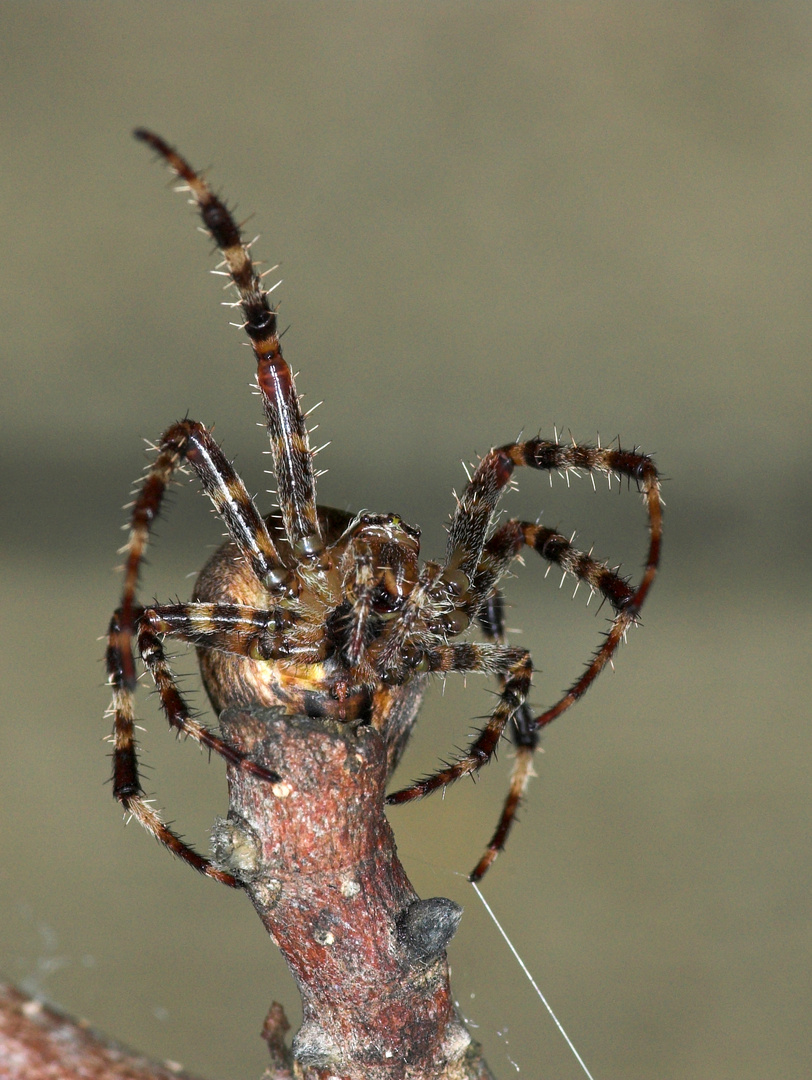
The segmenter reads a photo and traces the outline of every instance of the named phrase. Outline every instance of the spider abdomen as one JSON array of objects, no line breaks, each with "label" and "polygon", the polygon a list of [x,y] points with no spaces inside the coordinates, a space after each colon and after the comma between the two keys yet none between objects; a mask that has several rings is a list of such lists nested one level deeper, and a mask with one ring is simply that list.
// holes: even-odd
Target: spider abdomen
[{"label": "spider abdomen", "polygon": [[[203,681],[213,706],[219,712],[229,704],[280,706],[288,713],[351,723],[372,723],[385,739],[393,767],[417,715],[427,681],[405,658],[406,648],[384,653],[388,636],[404,599],[413,588],[417,577],[418,533],[393,516],[353,515],[319,506],[319,523],[326,543],[314,566],[298,565],[272,516],[265,521],[282,558],[290,561],[296,589],[286,598],[271,596],[231,540],[217,550],[198,577],[191,606],[200,621],[195,638]],[[232,638],[206,637],[205,612],[209,608],[249,612]]]}]

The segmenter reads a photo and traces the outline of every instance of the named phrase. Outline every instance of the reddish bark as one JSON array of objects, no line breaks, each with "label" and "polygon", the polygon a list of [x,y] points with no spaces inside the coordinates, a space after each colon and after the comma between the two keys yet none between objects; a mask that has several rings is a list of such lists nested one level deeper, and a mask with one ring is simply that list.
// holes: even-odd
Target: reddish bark
[{"label": "reddish bark", "polygon": [[11,986],[0,984],[0,1080],[124,1080],[195,1080],[190,1074],[169,1065],[152,1062],[92,1031],[85,1023],[77,1021],[49,1006],[29,998]]},{"label": "reddish bark", "polygon": [[[384,791],[388,770],[386,747],[374,728],[286,715],[281,709],[231,708],[221,715],[222,734],[238,749],[284,778],[274,785],[229,765],[230,812],[214,826],[213,845],[217,861],[243,884],[270,935],[284,954],[302,994],[304,1018],[290,1048],[286,1044],[287,1021],[280,1005],[272,1005],[263,1032],[272,1060],[263,1080],[494,1080],[452,1005],[445,948],[457,927],[461,909],[443,897],[420,901],[398,861],[394,839],[384,813]],[[99,1037],[82,1024],[9,988],[0,988],[0,1080],[194,1080],[185,1072],[151,1062]]]},{"label": "reddish bark", "polygon": [[293,1057],[308,1078],[351,1080],[429,1080],[487,1076],[469,1036],[453,1008],[445,949],[459,922],[460,908],[443,898],[420,901],[398,859],[393,836],[383,810],[388,755],[375,729],[285,715],[280,709],[232,709],[220,716],[224,737],[255,761],[285,778],[272,786],[235,767],[229,767],[230,814],[215,830],[214,847],[221,864],[243,881],[260,918],[283,953],[302,993],[304,1021],[293,1042]]}]

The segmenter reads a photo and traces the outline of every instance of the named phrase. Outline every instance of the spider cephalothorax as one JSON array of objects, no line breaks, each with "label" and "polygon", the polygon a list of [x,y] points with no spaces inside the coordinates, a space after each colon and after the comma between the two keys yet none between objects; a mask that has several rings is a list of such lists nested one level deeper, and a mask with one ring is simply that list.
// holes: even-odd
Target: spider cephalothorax
[{"label": "spider cephalothorax", "polygon": [[[135,134],[155,149],[190,191],[236,290],[257,364],[257,385],[267,418],[280,512],[264,519],[206,427],[188,419],[172,425],[164,434],[132,510],[122,601],[111,622],[106,660],[114,697],[114,796],[165,845],[205,874],[235,886],[234,877],[189,848],[162,820],[143,796],[136,756],[133,703],[136,681],[133,642],[156,684],[164,712],[173,727],[272,784],[281,777],[245,759],[192,716],[171,675],[161,642],[166,636],[196,645],[206,688],[216,710],[232,705],[282,706],[290,713],[375,726],[385,740],[391,772],[404,748],[430,673],[483,672],[496,675],[500,689],[495,710],[464,752],[433,774],[388,797],[392,804],[419,798],[481,768],[492,756],[507,727],[518,747],[509,792],[497,830],[471,877],[480,878],[504,844],[529,775],[539,731],[585,693],[636,620],[656,574],[661,538],[661,504],[657,472],[650,458],[635,451],[532,439],[495,448],[483,457],[461,495],[451,521],[445,562],[419,564],[419,531],[392,514],[355,516],[316,505],[313,457],[291,370],[282,356],[275,312],[231,214],[199,175],[162,139],[141,129]],[[536,717],[526,703],[533,670],[529,652],[506,644],[499,580],[526,546],[584,583],[610,603],[615,613],[604,641],[575,683],[557,703]],[[514,519],[494,527],[495,509],[517,466],[547,471],[601,473],[634,481],[643,495],[649,519],[650,547],[641,582],[634,586],[551,529]],[[137,578],[151,528],[174,471],[191,465],[231,536],[202,570],[191,602],[145,607],[136,601]],[[454,641],[477,621],[486,640],[480,643]]]}]

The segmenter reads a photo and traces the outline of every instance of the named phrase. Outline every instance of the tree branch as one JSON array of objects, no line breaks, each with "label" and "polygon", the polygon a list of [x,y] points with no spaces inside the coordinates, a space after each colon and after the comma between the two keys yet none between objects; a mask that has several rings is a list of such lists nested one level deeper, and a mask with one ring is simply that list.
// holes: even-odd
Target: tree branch
[{"label": "tree branch", "polygon": [[[285,956],[303,997],[303,1024],[288,1048],[285,1037],[289,1026],[281,1006],[272,1004],[263,1032],[272,1060],[263,1080],[495,1080],[453,1006],[445,950],[458,925],[462,909],[445,898],[419,900],[398,859],[393,835],[384,813],[384,791],[388,774],[387,751],[376,729],[288,715],[281,709],[229,708],[219,718],[224,737],[242,753],[284,778],[272,786],[236,765],[228,765],[230,814],[215,824],[212,840],[216,860],[242,883],[272,939]],[[8,987],[0,987],[0,1080],[194,1080],[185,1072],[151,1062],[93,1033],[87,1026]]]},{"label": "tree branch", "polygon": [[178,1068],[153,1062],[92,1031],[85,1023],[73,1019],[52,1007],[31,999],[10,985],[0,983],[0,1080],[130,1080],[196,1080],[192,1075]]},{"label": "tree branch", "polygon": [[282,709],[232,708],[221,714],[223,736],[254,761],[284,777],[272,787],[243,769],[228,766],[230,815],[216,826],[213,841],[217,861],[242,881],[260,917],[286,959],[303,996],[303,1024],[293,1041],[293,1058],[308,1080],[459,1080],[492,1077],[453,1007],[445,949],[459,922],[461,908],[444,898],[420,900],[405,875],[383,807],[388,755],[378,732],[371,726],[356,727],[285,714]]}]

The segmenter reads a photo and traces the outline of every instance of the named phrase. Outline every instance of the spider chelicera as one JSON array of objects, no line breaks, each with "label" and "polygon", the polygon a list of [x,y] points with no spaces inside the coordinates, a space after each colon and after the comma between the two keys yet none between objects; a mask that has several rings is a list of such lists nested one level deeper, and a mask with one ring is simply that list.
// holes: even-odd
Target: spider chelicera
[{"label": "spider chelicera", "polygon": [[[500,687],[495,709],[464,751],[432,774],[387,797],[391,805],[418,799],[480,769],[493,756],[507,727],[517,748],[509,788],[498,826],[470,879],[480,879],[504,845],[531,772],[531,760],[542,729],[584,695],[637,619],[655,576],[661,547],[662,508],[658,475],[651,458],[633,450],[533,439],[492,448],[481,460],[462,493],[451,518],[445,562],[418,563],[420,532],[395,515],[352,514],[316,505],[313,455],[292,372],[281,352],[276,312],[231,214],[201,176],[161,137],[139,128],[134,135],[157,151],[192,195],[206,229],[223,255],[222,269],[233,283],[257,364],[257,385],[265,413],[278,492],[279,511],[263,519],[239,477],[205,426],[188,418],[167,428],[132,508],[122,599],[109,628],[107,667],[113,691],[114,795],[160,842],[202,873],[230,885],[240,885],[232,875],[192,849],[173,832],[145,798],[138,771],[134,706],[137,679],[134,646],[156,685],[164,713],[173,728],[268,782],[270,795],[280,776],[249,761],[192,716],[173,679],[162,644],[165,637],[195,644],[207,692],[216,711],[231,705],[283,706],[288,713],[375,726],[386,744],[391,773],[401,756],[431,673],[480,672],[494,675]],[[615,612],[605,638],[577,680],[555,704],[537,716],[526,703],[533,667],[528,651],[507,644],[499,581],[525,547],[602,595]],[[634,482],[643,496],[651,539],[644,571],[636,587],[550,528],[514,519],[494,526],[495,509],[517,466],[553,472],[597,473]],[[151,528],[174,473],[188,464],[195,472],[231,537],[202,570],[190,602],[144,607],[136,598],[138,576]],[[486,640],[480,643],[456,641],[476,621]]]}]

